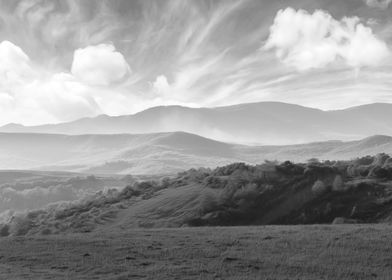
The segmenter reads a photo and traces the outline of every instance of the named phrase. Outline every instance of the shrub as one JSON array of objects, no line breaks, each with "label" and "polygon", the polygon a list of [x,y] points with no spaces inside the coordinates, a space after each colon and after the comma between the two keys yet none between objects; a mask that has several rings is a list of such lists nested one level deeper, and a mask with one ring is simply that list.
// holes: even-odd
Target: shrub
[{"label": "shrub", "polygon": [[345,186],[342,178],[341,175],[336,175],[334,180],[332,184],[332,190],[335,191],[343,191],[345,190]]},{"label": "shrub", "polygon": [[232,174],[233,172],[241,170],[248,170],[252,168],[252,167],[244,163],[240,163],[242,162],[238,163],[234,163],[223,167],[219,167],[215,169],[212,173],[212,175],[219,176],[228,176]]},{"label": "shrub", "polygon": [[328,191],[328,189],[326,185],[325,185],[323,181],[319,180],[318,180],[313,184],[312,188],[312,192],[316,194],[316,195],[320,195]]},{"label": "shrub", "polygon": [[235,192],[234,197],[233,195],[234,200],[238,200],[243,199],[249,201],[253,201],[258,195],[259,194],[258,189],[256,184],[254,184],[250,183],[239,189]]},{"label": "shrub", "polygon": [[368,177],[371,177],[383,179],[391,178],[392,176],[392,170],[388,168],[385,168],[377,166],[371,169],[368,175]]},{"label": "shrub", "polygon": [[388,155],[384,153],[379,153],[381,154],[377,154],[374,158],[374,160],[372,164],[374,166],[381,166],[379,167],[383,166],[386,161],[390,158],[389,155]]},{"label": "shrub", "polygon": [[16,216],[12,219],[10,229],[10,234],[16,236],[22,236],[27,234],[32,227],[32,223],[31,220],[26,217],[22,216]]},{"label": "shrub", "polygon": [[[293,163],[289,161],[285,161],[285,162],[275,167],[276,171],[284,174],[287,175],[295,174],[298,170],[297,166]],[[301,168],[301,172],[303,171]]]},{"label": "shrub", "polygon": [[358,158],[354,161],[354,165],[369,165],[373,163],[374,159],[374,157],[370,156],[366,156],[364,157]]},{"label": "shrub", "polygon": [[221,189],[225,187],[227,183],[227,180],[222,179],[218,177],[214,176],[211,175],[211,176],[206,177],[203,182],[203,184],[207,187],[215,189]]},{"label": "shrub", "polygon": [[233,195],[234,203],[237,205],[239,210],[243,212],[247,212],[246,211],[254,206],[260,194],[258,188],[256,184],[251,183],[237,190],[235,194]]},{"label": "shrub", "polygon": [[320,160],[317,158],[311,158],[307,160],[307,163],[313,165],[315,165],[320,164]]},{"label": "shrub", "polygon": [[6,225],[2,225],[0,228],[0,236],[3,237],[8,236],[10,233],[10,228],[8,224],[4,224]]}]

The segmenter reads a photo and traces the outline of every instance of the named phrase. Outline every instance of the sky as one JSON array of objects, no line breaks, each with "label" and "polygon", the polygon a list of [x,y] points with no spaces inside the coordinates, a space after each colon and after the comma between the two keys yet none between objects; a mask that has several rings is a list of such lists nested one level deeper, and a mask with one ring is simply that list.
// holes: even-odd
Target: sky
[{"label": "sky", "polygon": [[180,105],[194,107],[211,107],[263,101],[279,101],[330,110],[377,102],[392,102],[392,0],[197,0],[114,0],[110,1],[42,0],[0,0],[0,124],[17,123],[28,125],[63,122],[102,114],[113,115],[131,114],[154,106],[167,105]]}]

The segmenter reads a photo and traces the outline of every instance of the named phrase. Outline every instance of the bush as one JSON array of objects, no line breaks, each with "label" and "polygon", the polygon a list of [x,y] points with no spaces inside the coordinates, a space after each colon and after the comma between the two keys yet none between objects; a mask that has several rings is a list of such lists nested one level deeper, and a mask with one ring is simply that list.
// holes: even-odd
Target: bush
[{"label": "bush", "polygon": [[25,235],[29,232],[32,227],[32,222],[27,217],[21,216],[17,216],[12,219],[10,229],[10,234],[16,236],[21,236]]},{"label": "bush", "polygon": [[8,224],[4,224],[6,225],[2,225],[0,228],[0,236],[2,237],[9,236],[10,232],[10,228]]},{"label": "bush", "polygon": [[251,169],[252,167],[244,163],[240,163],[242,162],[238,163],[234,163],[223,167],[219,167],[215,169],[212,173],[212,175],[219,176],[228,176],[233,174],[233,172],[238,171],[246,171]]},{"label": "bush", "polygon": [[342,178],[341,175],[336,175],[334,180],[332,184],[332,190],[335,191],[343,191],[345,190],[345,186]]},{"label": "bush", "polygon": [[384,179],[391,178],[392,176],[392,170],[390,169],[383,168],[383,167],[376,166],[372,168],[369,173],[368,176],[369,177]]},{"label": "bush", "polygon": [[312,192],[316,194],[316,195],[320,195],[323,194],[328,191],[328,189],[326,185],[325,185],[323,181],[319,180],[318,180],[313,184],[312,188]]},{"label": "bush", "polygon": [[211,176],[213,175],[206,177],[203,182],[203,184],[207,187],[215,189],[222,189],[227,185],[227,180],[219,178],[221,177]]},{"label": "bush", "polygon": [[247,201],[253,201],[258,195],[259,194],[258,189],[256,184],[253,184],[251,183],[237,190],[233,196],[234,200],[239,200],[243,199]]}]

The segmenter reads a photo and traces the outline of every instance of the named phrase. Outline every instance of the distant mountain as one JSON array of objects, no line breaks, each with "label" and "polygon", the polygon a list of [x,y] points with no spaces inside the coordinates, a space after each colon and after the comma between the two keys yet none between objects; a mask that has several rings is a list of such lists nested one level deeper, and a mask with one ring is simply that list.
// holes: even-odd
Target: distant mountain
[{"label": "distant mountain", "polygon": [[126,134],[110,135],[70,135],[27,133],[0,133],[0,169],[34,169],[60,171],[85,172],[99,174],[159,174],[176,172],[195,167],[215,167],[235,162],[260,163],[266,160],[280,160],[305,161],[310,158],[329,159],[349,159],[366,155],[372,155],[383,152],[392,154],[392,137],[386,136],[374,136],[358,141],[343,142],[339,141],[332,141],[286,146],[249,146],[220,142],[192,134],[181,132],[173,132],[171,133],[139,134],[135,135]]},{"label": "distant mountain", "polygon": [[269,144],[294,144],[335,139],[349,141],[379,134],[392,135],[392,104],[379,103],[355,107],[343,110],[325,111],[295,105],[276,102],[261,102],[214,108],[191,108],[176,106],[156,107],[131,115],[113,117],[104,115],[93,118],[86,118],[67,123],[45,125],[28,127],[15,124],[9,124],[0,128],[0,132],[47,133],[75,135],[80,134],[117,134],[128,133],[132,134],[182,131],[225,142],[262,145]]}]

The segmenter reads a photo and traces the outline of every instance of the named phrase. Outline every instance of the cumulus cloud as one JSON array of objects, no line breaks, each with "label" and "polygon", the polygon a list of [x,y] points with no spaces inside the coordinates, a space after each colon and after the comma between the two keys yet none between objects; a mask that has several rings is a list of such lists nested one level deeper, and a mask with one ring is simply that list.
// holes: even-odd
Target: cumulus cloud
[{"label": "cumulus cloud", "polygon": [[339,21],[335,19],[325,11],[318,10],[311,14],[306,11],[302,10],[297,11],[292,8],[278,11],[273,24],[270,28],[270,34],[264,46],[266,50],[275,50],[277,56],[282,62],[299,70],[305,70],[317,68],[322,68],[338,61],[342,61],[347,65],[354,68],[359,68],[365,66],[377,66],[390,54],[386,43],[375,36],[371,29],[360,22],[359,18],[355,17],[348,18],[346,17]]},{"label": "cumulus cloud", "polygon": [[[0,126],[10,122],[22,123],[28,125],[33,125],[43,123],[53,123],[73,120],[84,117],[91,117],[103,113],[105,109],[115,109],[121,104],[125,104],[121,92],[115,91],[110,87],[106,87],[125,78],[130,69],[123,56],[115,50],[114,45],[107,45],[89,46],[83,49],[76,50],[71,71],[59,72],[52,72],[48,69],[43,69],[34,63],[20,47],[8,41],[2,41],[0,45],[0,108],[2,115]],[[114,92],[119,97],[114,97]]]},{"label": "cumulus cloud", "polygon": [[25,85],[17,95],[21,103],[29,100],[35,103],[37,107],[56,118],[61,118],[61,120],[72,120],[87,116],[94,116],[100,113],[101,111],[93,96],[92,92],[89,87],[79,82],[72,75],[64,73],[57,73],[43,79],[37,80]]},{"label": "cumulus cloud", "polygon": [[378,8],[384,9],[388,8],[392,1],[392,0],[365,0],[365,2],[368,6]]},{"label": "cumulus cloud", "polygon": [[3,82],[11,83],[12,82],[21,82],[32,75],[32,70],[30,64],[30,60],[26,53],[19,47],[12,43],[8,41],[2,41],[0,44],[0,76]]},{"label": "cumulus cloud", "polygon": [[92,85],[107,86],[121,80],[130,72],[130,68],[123,55],[115,50],[114,46],[110,44],[102,44],[94,46],[89,46],[82,49],[78,49],[74,52],[74,56],[71,71],[72,74],[84,82]]}]

